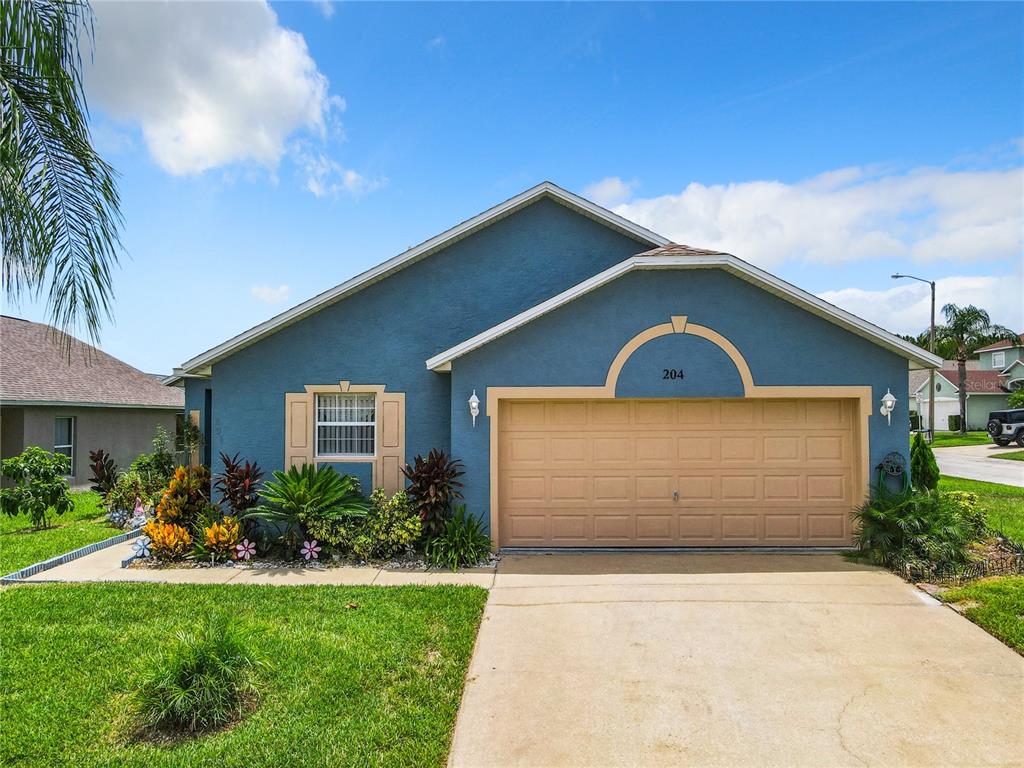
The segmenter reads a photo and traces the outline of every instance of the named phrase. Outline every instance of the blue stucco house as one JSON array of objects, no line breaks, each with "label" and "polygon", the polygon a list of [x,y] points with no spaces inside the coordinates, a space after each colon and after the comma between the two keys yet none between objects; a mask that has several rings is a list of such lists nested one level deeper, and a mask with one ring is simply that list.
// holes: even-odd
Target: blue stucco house
[{"label": "blue stucco house", "polygon": [[[365,487],[401,488],[401,465],[435,447],[465,463],[465,502],[487,524],[497,547],[736,546],[841,546],[851,542],[850,511],[864,498],[883,456],[908,453],[908,368],[938,367],[941,359],[730,254],[679,245],[551,183],[543,183],[185,362],[171,379],[186,391],[186,409],[204,433],[204,462],[235,451],[271,470],[314,462],[357,476]],[[882,402],[887,394],[896,398],[890,413]]]}]

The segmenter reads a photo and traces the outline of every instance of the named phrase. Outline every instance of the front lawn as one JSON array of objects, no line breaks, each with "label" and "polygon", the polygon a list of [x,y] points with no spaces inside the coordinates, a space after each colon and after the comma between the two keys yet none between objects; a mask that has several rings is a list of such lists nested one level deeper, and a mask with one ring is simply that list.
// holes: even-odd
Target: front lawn
[{"label": "front lawn", "polygon": [[935,434],[935,439],[931,446],[935,448],[981,445],[991,443],[991,439],[987,432],[981,431],[968,432],[962,435],[958,432],[941,432],[937,431]]},{"label": "front lawn", "polygon": [[[0,591],[0,624],[5,630],[0,656],[0,766],[189,766],[444,766],[465,676],[486,596],[485,590],[472,587],[380,587],[113,584],[23,585]],[[125,742],[112,724],[120,696],[139,679],[137,665],[166,646],[176,632],[195,627],[212,609],[228,614],[253,631],[253,645],[274,666],[263,682],[261,704],[232,728],[167,747]]]},{"label": "front lawn", "polygon": [[978,495],[980,508],[984,511],[989,527],[1020,544],[1024,544],[1024,488],[1001,484],[942,476],[938,488],[943,491],[969,491]]},{"label": "front lawn", "polygon": [[73,494],[74,508],[64,515],[50,515],[49,520],[51,527],[39,530],[33,529],[26,514],[14,517],[0,516],[0,575],[5,575],[21,568],[80,547],[114,536],[121,532],[107,523],[100,495],[88,491]]},{"label": "front lawn", "polygon": [[1024,655],[1024,576],[1008,576],[987,579],[942,593],[938,596],[945,602],[960,604],[960,608],[966,617]]},{"label": "front lawn", "polygon": [[1015,451],[1004,453],[993,454],[991,458],[1018,461],[1024,461],[1024,450],[1019,451]]}]

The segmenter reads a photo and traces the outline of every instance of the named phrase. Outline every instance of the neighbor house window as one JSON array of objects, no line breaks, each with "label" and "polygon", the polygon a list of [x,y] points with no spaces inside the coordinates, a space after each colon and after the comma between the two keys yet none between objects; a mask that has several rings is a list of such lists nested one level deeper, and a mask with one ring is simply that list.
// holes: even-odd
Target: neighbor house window
[{"label": "neighbor house window", "polygon": [[992,367],[1000,370],[1004,367],[1005,363],[1005,352],[1002,351],[998,352],[994,352],[992,355]]},{"label": "neighbor house window", "polygon": [[353,393],[349,394],[318,394],[316,400],[316,437],[317,457],[367,457],[375,455],[376,423],[376,402],[374,394]]},{"label": "neighbor house window", "polygon": [[53,452],[63,454],[69,457],[72,462],[72,473],[73,475],[75,418],[71,417],[58,417],[55,419],[54,436],[54,443]]}]

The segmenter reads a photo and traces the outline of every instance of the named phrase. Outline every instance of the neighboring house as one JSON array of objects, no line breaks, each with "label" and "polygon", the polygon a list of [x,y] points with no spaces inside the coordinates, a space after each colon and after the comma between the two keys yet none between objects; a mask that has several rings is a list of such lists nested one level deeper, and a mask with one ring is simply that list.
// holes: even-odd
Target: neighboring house
[{"label": "neighboring house", "polygon": [[[967,360],[966,403],[966,421],[968,430],[985,430],[990,412],[1008,407],[1008,393],[1024,385],[1024,337],[1020,337],[1017,342],[1005,341],[996,343],[977,350],[978,360]],[[936,430],[949,429],[949,416],[960,415],[957,361],[946,360],[936,376],[936,394],[935,398]],[[922,429],[928,429],[929,392],[927,372],[911,372],[910,391],[922,416]]]},{"label": "neighboring house", "polygon": [[173,439],[178,417],[183,413],[184,397],[180,389],[164,386],[159,380],[75,339],[70,360],[56,341],[51,327],[3,315],[0,337],[0,455],[4,459],[18,454],[28,446],[38,446],[48,451],[63,453],[72,458],[72,486],[87,485],[91,476],[89,452],[98,448],[108,451],[122,470],[141,453],[152,450],[151,443],[158,425],[164,426]]},{"label": "neighboring house", "polygon": [[[209,455],[238,453],[270,470],[316,462],[393,492],[403,485],[401,465],[436,447],[465,462],[464,493],[467,509],[484,520],[496,545],[506,547],[848,545],[852,510],[862,499],[887,453],[908,454],[908,367],[939,366],[940,358],[733,256],[679,245],[553,184],[543,183],[185,362],[167,382],[185,386],[188,415],[202,426]],[[878,408],[888,391],[897,398],[890,420]]]}]

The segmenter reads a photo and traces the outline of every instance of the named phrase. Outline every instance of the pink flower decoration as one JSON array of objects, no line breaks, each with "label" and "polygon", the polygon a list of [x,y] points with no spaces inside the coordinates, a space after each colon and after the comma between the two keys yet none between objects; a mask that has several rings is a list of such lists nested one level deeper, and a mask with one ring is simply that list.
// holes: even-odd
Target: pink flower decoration
[{"label": "pink flower decoration", "polygon": [[256,549],[255,544],[251,542],[247,538],[235,546],[236,554],[236,559],[241,559],[248,560],[256,554]]},{"label": "pink flower decoration", "polygon": [[300,552],[307,561],[313,559],[318,559],[318,555],[322,548],[318,544],[317,540],[313,539],[313,540],[304,542]]}]

